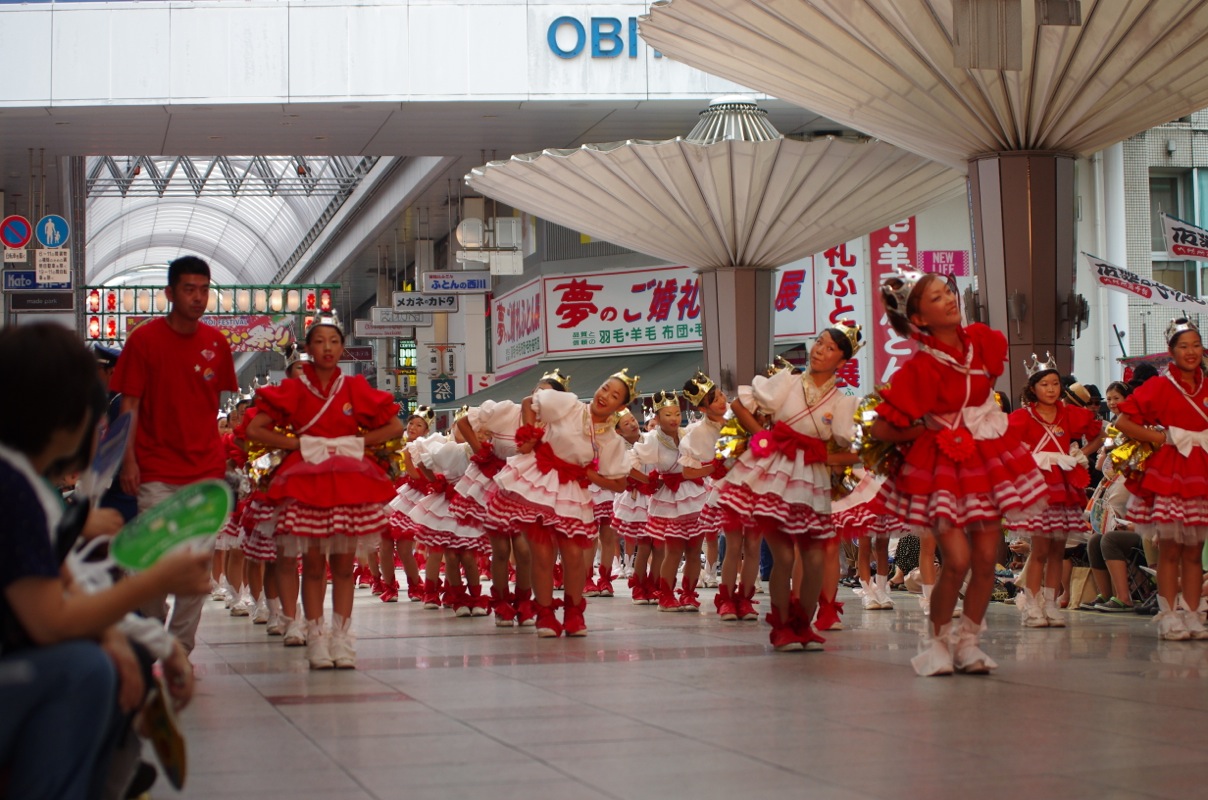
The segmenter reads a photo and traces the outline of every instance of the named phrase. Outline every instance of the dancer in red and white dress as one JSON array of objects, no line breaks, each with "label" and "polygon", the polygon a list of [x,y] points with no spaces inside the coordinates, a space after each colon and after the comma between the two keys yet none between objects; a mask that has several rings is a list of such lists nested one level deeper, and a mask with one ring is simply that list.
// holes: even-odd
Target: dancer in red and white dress
[{"label": "dancer in red and white dress", "polygon": [[[444,560],[447,601],[457,617],[488,616],[490,602],[483,596],[477,563],[477,555],[486,553],[490,544],[482,527],[460,523],[450,506],[456,495],[455,485],[462,479],[471,463],[472,447],[461,436],[455,424],[449,436],[412,451],[412,458],[419,457],[418,467],[428,475],[432,490],[412,509],[411,516],[417,530],[416,540],[424,546],[429,565]],[[463,409],[458,412],[458,419],[468,419],[472,427],[477,417],[477,410]]]},{"label": "dancer in red and white dress", "polygon": [[[852,472],[859,482],[849,494],[833,502],[831,516],[840,539],[856,541],[858,549],[857,567],[862,607],[866,610],[891,610],[896,606],[889,593],[889,544],[891,538],[905,535],[908,531],[896,517],[886,513],[878,496],[884,478],[857,467]],[[875,554],[876,574],[872,574],[872,562]]]},{"label": "dancer in red and white dress", "polygon": [[[616,433],[614,415],[635,397],[637,380],[623,370],[604,381],[588,404],[581,401],[573,394],[549,389],[538,390],[521,405],[544,428],[537,428],[527,419],[516,435],[518,452],[496,476],[499,489],[489,501],[488,511],[499,519],[510,519],[525,529],[533,555],[533,582],[537,605],[537,634],[542,637],[586,635],[584,587],[586,568],[583,555],[593,547],[596,531],[592,499],[586,487],[591,482],[616,492],[624,487],[629,461],[623,441]],[[553,596],[553,571],[556,552],[561,554],[565,580],[565,609],[562,623],[555,618]]]},{"label": "dancer in red and white dress", "polygon": [[1025,364],[1028,376],[1023,406],[1008,415],[1013,434],[1030,448],[1047,484],[1047,505],[1044,511],[1010,527],[1012,536],[1030,539],[1030,552],[1023,571],[1025,592],[1015,600],[1025,627],[1066,627],[1057,602],[1057,594],[1061,586],[1064,555],[1067,539],[1088,539],[1089,525],[1084,514],[1090,477],[1087,457],[1098,449],[1103,440],[1103,422],[1088,409],[1068,404],[1061,400],[1063,388],[1056,362],[1046,353],[1047,362],[1039,362],[1034,353],[1030,364]]},{"label": "dancer in red and white dress", "polygon": [[614,493],[613,498],[610,525],[623,540],[628,550],[632,552],[632,573],[627,580],[631,593],[631,602],[635,605],[654,605],[658,600],[657,582],[662,566],[664,551],[663,542],[650,536],[647,527],[650,496],[658,487],[658,483],[652,480],[650,474],[634,465],[632,451],[652,433],[648,430],[639,433],[635,441],[627,444],[631,467],[624,490]]},{"label": "dancer in red and white dress", "polygon": [[[410,514],[415,505],[426,496],[428,489],[427,478],[417,468],[406,469],[393,497],[386,510],[390,520],[387,531],[382,537],[379,552],[379,567],[382,573],[381,586],[374,586],[374,592],[384,602],[397,602],[401,589],[396,576],[395,559],[396,552],[407,578],[407,597],[412,602],[420,602],[424,599],[425,585],[415,554],[416,528]],[[435,415],[431,408],[420,405],[406,421],[403,448],[405,453],[409,445],[431,436],[441,436],[429,432]]]},{"label": "dancer in red and white dress", "polygon": [[[702,414],[701,418],[690,423],[681,435],[678,462],[685,480],[702,482],[704,490],[700,496],[695,528],[685,551],[685,561],[683,595],[687,595],[690,589],[695,599],[695,588],[710,581],[700,581],[700,560],[702,545],[715,544],[720,528],[720,517],[715,504],[714,478],[724,474],[724,468],[716,458],[716,447],[725,418],[728,402],[723,391],[708,377],[699,371],[682,386],[682,394],[690,408]],[[710,561],[705,570],[712,570],[717,565]],[[714,500],[713,510],[708,512],[710,497]]]},{"label": "dancer in red and white dress", "polygon": [[[703,474],[687,477],[680,462],[681,428],[682,412],[678,395],[674,392],[658,391],[653,396],[653,408],[655,415],[655,428],[647,432],[631,451],[633,469],[644,478],[649,474],[654,487],[648,499],[646,533],[656,547],[661,544],[663,557],[656,590],[659,611],[699,611],[699,601],[696,592],[696,579],[699,574],[699,516],[706,492],[703,482]],[[697,562],[689,583],[688,570],[685,566],[683,586],[676,590],[676,575],[687,549],[695,549]]]},{"label": "dancer in red and white dress", "polygon": [[[992,385],[1003,372],[1008,352],[1004,335],[978,323],[964,326],[955,286],[942,276],[911,271],[890,275],[881,286],[882,299],[895,332],[918,341],[921,349],[900,368],[882,394],[871,433],[881,441],[912,442],[897,475],[887,479],[879,495],[888,511],[912,527],[931,532],[939,545],[944,565],[932,595],[923,651],[911,661],[918,674],[986,673],[998,665],[978,647],[992,588],[997,554],[1002,541],[1001,520],[1016,521],[1043,509],[1046,484],[1027,448],[1008,433],[1007,416],[996,403]],[[959,631],[950,638],[954,608],[964,579],[971,569]]]},{"label": "dancer in red and white dress", "polygon": [[707,474],[707,491],[698,522],[699,532],[706,542],[723,534],[726,538],[726,552],[721,564],[721,576],[714,599],[715,608],[722,621],[758,621],[758,614],[754,608],[754,595],[762,537],[752,529],[748,537],[742,528],[723,530],[723,510],[718,503],[720,482],[734,461],[734,456],[724,457],[718,450],[730,403],[724,392],[707,376],[699,372],[684,384],[683,393],[692,408],[704,415],[702,419],[689,425],[681,444],[681,463],[689,474]]},{"label": "dancer in red and white dress", "polygon": [[[515,436],[522,423],[520,404],[507,400],[484,402],[477,410],[475,424],[467,415],[456,423],[474,453],[465,474],[455,487],[457,495],[452,502],[453,512],[463,525],[479,527],[488,537],[491,546],[492,602],[496,627],[535,626],[536,613],[532,598],[531,551],[522,529],[511,520],[496,517],[488,511],[490,498],[498,489],[495,478],[516,451]],[[571,379],[556,369],[543,375],[534,390],[548,389],[565,392]],[[509,586],[509,573],[513,559],[515,563],[515,591]]]},{"label": "dancer in red and white dress", "polygon": [[[303,622],[297,620],[299,589],[295,559],[289,561],[286,568],[291,571],[291,578],[286,584],[292,588],[292,593],[282,595],[277,562],[276,528],[280,509],[279,504],[269,499],[268,492],[272,477],[287,453],[283,451],[263,447],[258,443],[249,443],[248,473],[252,488],[248,501],[240,520],[242,549],[247,559],[264,563],[264,588],[269,615],[266,632],[270,636],[285,636],[293,626],[290,646],[305,645],[305,627]],[[296,379],[301,376],[304,363],[310,362],[310,356],[299,344],[287,354],[285,374],[286,379]],[[245,415],[244,431],[259,410],[253,403]],[[293,432],[282,429],[277,432],[288,435]]]},{"label": "dancer in red and white dress", "polygon": [[[249,425],[248,437],[290,451],[277,472],[269,489],[269,498],[283,504],[278,530],[278,561],[288,561],[300,554],[303,561],[302,598],[307,624],[307,657],[312,669],[355,668],[355,653],[350,625],[354,589],[353,566],[357,550],[376,541],[388,525],[384,504],[395,494],[390,480],[377,464],[365,455],[365,449],[401,435],[403,428],[393,396],[371,388],[363,376],[344,376],[337,365],[344,351],[344,330],[334,316],[319,316],[306,333],[306,345],[314,363],[304,365],[302,377],[259,389],[256,402],[261,411]],[[329,565],[332,583],[333,624],[329,637],[324,629],[323,614]],[[291,438],[274,431],[272,426],[291,426],[297,435]]]},{"label": "dancer in red and white dress", "polygon": [[[1208,532],[1208,385],[1203,364],[1204,348],[1198,326],[1183,317],[1170,322],[1165,335],[1172,361],[1158,376],[1149,379],[1118,405],[1121,414],[1114,425],[1127,437],[1159,447],[1146,461],[1144,472],[1126,482],[1131,495],[1127,514],[1142,535],[1156,538],[1159,548],[1157,575],[1159,613],[1156,618],[1161,638],[1168,640],[1208,639],[1202,620],[1201,593],[1203,574],[1201,555]],[[1176,609],[1181,589],[1183,610]]]},{"label": "dancer in red and white dress", "polygon": [[[851,453],[827,452],[832,438],[846,446],[853,431],[857,398],[840,393],[836,386],[836,373],[860,346],[858,325],[824,329],[811,348],[808,372],[799,375],[785,368],[770,377],[756,376],[749,388],[742,386],[731,408],[742,425],[757,432],[751,438],[749,453],[740,458],[719,485],[725,530],[748,529],[761,532],[774,555],[769,591],[772,608],[765,620],[772,626],[770,640],[776,651],[820,650],[824,640],[811,625],[822,585],[826,541],[836,537],[831,522],[831,465],[851,463],[854,459]],[[764,431],[754,415],[760,409],[771,413],[773,427]],[[802,559],[802,586],[791,586],[795,559]]]}]

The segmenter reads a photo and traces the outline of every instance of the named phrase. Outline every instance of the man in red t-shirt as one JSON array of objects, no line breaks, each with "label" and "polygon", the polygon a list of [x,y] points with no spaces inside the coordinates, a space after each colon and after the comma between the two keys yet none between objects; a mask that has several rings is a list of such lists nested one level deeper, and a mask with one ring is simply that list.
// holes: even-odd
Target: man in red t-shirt
[{"label": "man in red t-shirt", "polygon": [[[120,478],[123,490],[137,497],[140,511],[153,507],[184,486],[206,478],[223,478],[225,471],[225,453],[215,424],[222,392],[239,390],[231,352],[226,340],[215,328],[200,322],[208,303],[210,272],[207,262],[195,256],[183,256],[170,263],[165,295],[172,306],[166,317],[149,320],[131,332],[110,382],[111,391],[122,393],[122,411],[133,410],[136,416],[135,435],[124,460]],[[176,597],[169,629],[190,652],[193,648],[201,610],[207,595]],[[167,614],[166,598],[144,611],[165,620]]]}]

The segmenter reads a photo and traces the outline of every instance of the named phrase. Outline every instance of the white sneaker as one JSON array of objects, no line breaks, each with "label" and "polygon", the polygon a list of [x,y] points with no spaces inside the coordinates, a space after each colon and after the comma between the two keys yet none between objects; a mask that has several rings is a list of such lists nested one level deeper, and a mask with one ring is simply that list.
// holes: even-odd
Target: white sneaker
[{"label": "white sneaker", "polygon": [[1184,641],[1190,639],[1192,634],[1187,628],[1180,613],[1171,609],[1165,598],[1159,597],[1158,601],[1159,613],[1155,616],[1154,620],[1158,627],[1160,638],[1168,641]]},{"label": "white sneaker", "polygon": [[860,597],[863,610],[881,610],[882,606],[873,588],[867,582],[860,580]]},{"label": "white sneaker", "polygon": [[223,588],[223,598],[224,606],[227,610],[231,610],[238,603],[239,599],[236,593],[229,584],[225,584]]},{"label": "white sneaker", "polygon": [[287,647],[296,647],[305,646],[307,642],[306,625],[304,621],[299,619],[292,619],[283,615],[281,619],[285,627],[283,644]]},{"label": "white sneaker", "polygon": [[754,584],[755,590],[754,594],[767,594],[766,589],[763,580],[757,576]]},{"label": "white sneaker", "polygon": [[888,587],[888,575],[878,575],[875,579],[875,583],[873,587],[877,600],[880,604],[881,610],[891,610],[895,608],[895,604],[890,595]]},{"label": "white sneaker", "polygon": [[933,625],[926,619],[922,645],[919,653],[910,660],[917,675],[921,677],[951,675],[954,670],[954,665],[950,642],[952,623],[947,623],[937,631],[933,631]]},{"label": "white sneaker", "polygon": [[924,617],[929,618],[930,608],[930,600],[932,591],[934,585],[921,584],[921,593],[919,597],[919,605]]},{"label": "white sneaker", "polygon": [[1044,595],[1036,596],[1029,590],[1025,589],[1021,594],[1017,594],[1017,608],[1020,614],[1020,625],[1028,628],[1049,628],[1049,622],[1044,607]]},{"label": "white sneaker", "polygon": [[267,604],[263,599],[255,604],[252,614],[252,620],[253,624],[267,624],[270,618],[270,612]]},{"label": "white sneaker", "polygon": [[1066,624],[1064,616],[1061,612],[1059,605],[1056,598],[1056,588],[1044,588],[1042,591],[1044,596],[1043,611],[1045,618],[1048,623],[1048,627],[1059,628],[1064,628]]},{"label": "white sneaker", "polygon": [[322,620],[308,620],[306,624],[307,651],[306,656],[311,670],[325,670],[334,668],[334,662],[329,649],[329,638],[322,625]]},{"label": "white sneaker", "polygon": [[986,674],[999,666],[979,648],[980,633],[986,629],[984,622],[977,624],[966,618],[962,618],[954,633],[952,645],[951,644],[953,666],[956,671],[967,674]]},{"label": "white sneaker", "polygon": [[253,606],[241,599],[240,599],[230,606],[230,616],[235,617],[248,617],[250,614]]},{"label": "white sneaker", "polygon": [[353,645],[356,636],[351,631],[349,619],[333,614],[333,621],[332,632],[329,639],[329,654],[336,669],[356,669],[356,654]]},{"label": "white sneaker", "polygon": [[211,599],[215,601],[221,601],[225,599],[225,592],[222,583],[221,583],[212,579],[210,581]]},{"label": "white sneaker", "polygon": [[1185,611],[1178,612],[1185,628],[1188,632],[1191,639],[1198,640],[1203,640],[1208,639],[1208,631],[1204,627],[1199,611]]},{"label": "white sneaker", "polygon": [[272,636],[281,636],[285,633],[286,627],[286,623],[281,611],[281,604],[279,599],[266,599],[266,606],[269,613],[269,617],[267,623],[266,634]]}]

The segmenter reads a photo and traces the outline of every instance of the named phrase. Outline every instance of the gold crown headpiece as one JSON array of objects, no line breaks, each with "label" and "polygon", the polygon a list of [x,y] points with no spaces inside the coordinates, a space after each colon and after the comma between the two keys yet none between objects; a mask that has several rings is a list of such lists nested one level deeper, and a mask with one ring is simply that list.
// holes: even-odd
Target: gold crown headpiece
[{"label": "gold crown headpiece", "polygon": [[862,337],[862,327],[852,320],[841,320],[829,326],[841,332],[850,344],[852,349],[851,356],[854,357],[864,345]]},{"label": "gold crown headpiece", "polygon": [[1060,372],[1057,364],[1050,352],[1046,351],[1046,360],[1042,362],[1035,353],[1032,354],[1030,362],[1026,361],[1024,363],[1026,376],[1030,383],[1033,377],[1049,371],[1056,372]]},{"label": "gold crown headpiece", "polygon": [[470,408],[467,404],[462,406],[455,412],[454,417],[454,421],[455,423],[461,419],[469,414]]},{"label": "gold crown headpiece", "polygon": [[434,421],[435,417],[435,412],[431,407],[424,405],[418,405],[410,416],[419,418],[426,422],[430,427]]},{"label": "gold crown headpiece", "polygon": [[657,414],[661,409],[674,407],[678,410],[680,408],[679,397],[675,392],[664,391],[660,390],[652,396],[652,410]]},{"label": "gold crown headpiece", "polygon": [[627,415],[632,416],[632,411],[626,406],[618,410],[615,414],[616,422],[618,423]]},{"label": "gold crown headpiece", "polygon": [[539,382],[555,381],[564,390],[569,390],[572,376],[561,373],[559,367],[554,369],[541,375]]},{"label": "gold crown headpiece", "polygon": [[691,391],[683,391],[684,396],[693,407],[700,407],[711,390],[715,388],[715,384],[709,377],[699,370],[688,382],[695,388]]},{"label": "gold crown headpiece", "polygon": [[1171,320],[1166,329],[1165,336],[1165,340],[1168,346],[1171,344],[1176,337],[1185,332],[1190,331],[1199,332],[1198,326],[1193,322],[1188,319],[1180,317]]},{"label": "gold crown headpiece", "polygon": [[609,376],[610,379],[616,379],[622,382],[626,385],[628,392],[627,402],[632,402],[637,395],[637,387],[640,376],[630,376],[626,368],[622,368],[620,371]]},{"label": "gold crown headpiece", "polygon": [[344,338],[345,332],[344,328],[337,314],[334,310],[329,312],[325,312],[315,317],[307,329],[306,334],[308,337],[312,330],[320,326],[327,326],[334,327]]}]

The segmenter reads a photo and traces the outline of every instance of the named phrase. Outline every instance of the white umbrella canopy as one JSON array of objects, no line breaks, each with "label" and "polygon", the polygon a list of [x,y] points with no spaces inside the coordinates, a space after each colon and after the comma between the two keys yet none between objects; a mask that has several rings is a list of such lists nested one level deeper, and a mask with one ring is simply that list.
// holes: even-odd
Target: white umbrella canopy
[{"label": "white umbrella canopy", "polygon": [[634,140],[519,155],[474,169],[465,179],[473,190],[572,229],[647,254],[700,269],[780,266],[892,223],[933,204],[955,197],[965,192],[965,178],[956,171],[878,141],[849,141],[829,137],[809,142],[787,140],[694,142],[679,138],[658,142]]},{"label": "white umbrella canopy", "polygon": [[952,0],[657,0],[640,23],[641,37],[668,57],[794,103],[888,142],[962,170],[970,156],[1001,151],[1036,150],[1088,155],[1145,130],[1208,106],[1208,0],[1081,0],[1081,25],[1038,25],[1035,2],[1022,2],[1022,69],[1016,71],[971,69],[956,67]]}]

